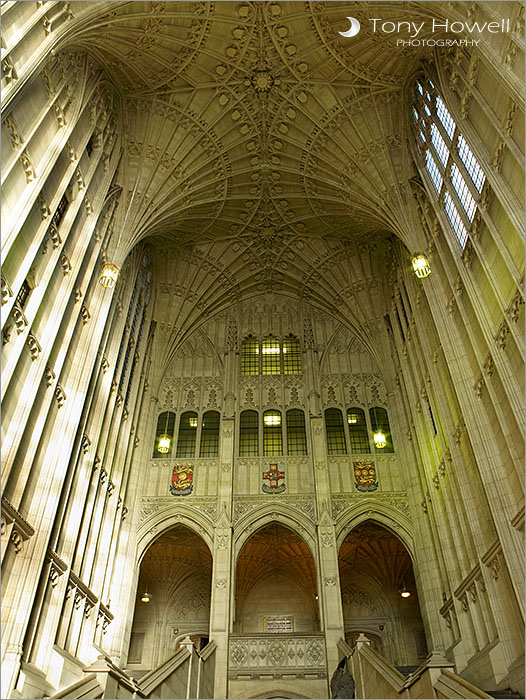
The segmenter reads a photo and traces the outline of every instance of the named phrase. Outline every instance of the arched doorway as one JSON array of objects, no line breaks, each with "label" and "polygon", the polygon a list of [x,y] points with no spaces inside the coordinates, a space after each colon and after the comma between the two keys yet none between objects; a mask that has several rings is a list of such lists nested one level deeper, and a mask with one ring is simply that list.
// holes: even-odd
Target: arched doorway
[{"label": "arched doorway", "polygon": [[396,536],[384,527],[371,521],[367,521],[354,528],[345,538],[339,551],[339,569],[346,641],[353,646],[358,635],[363,632],[370,641],[371,647],[395,665],[401,667],[420,665],[427,654],[424,631],[411,558],[406,548]]},{"label": "arched doorway", "polygon": [[315,566],[313,557],[307,545],[296,533],[280,524],[271,523],[253,534],[244,545],[239,555],[236,570],[236,602],[234,631],[241,634],[290,632],[304,634],[318,632],[320,628]]},{"label": "arched doorway", "polygon": [[[182,525],[177,525],[160,536],[147,550],[141,562],[135,608],[128,655],[127,668],[134,675],[142,675],[141,671],[146,671],[156,667],[175,653],[180,639],[189,634],[198,649],[208,640],[212,570],[212,558],[209,548],[201,537],[192,530]],[[145,591],[149,594],[145,600]]]}]

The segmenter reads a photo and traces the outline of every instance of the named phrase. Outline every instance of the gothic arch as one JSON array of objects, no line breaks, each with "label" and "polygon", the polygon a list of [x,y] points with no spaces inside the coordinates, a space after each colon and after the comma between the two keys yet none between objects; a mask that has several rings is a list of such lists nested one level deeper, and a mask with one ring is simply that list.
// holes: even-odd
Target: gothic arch
[{"label": "gothic arch", "polygon": [[413,527],[410,519],[394,507],[374,502],[365,502],[352,507],[341,516],[336,523],[336,538],[338,551],[339,550],[347,534],[365,521],[371,521],[384,527],[400,540],[407,550],[412,560],[414,561],[414,542]]},{"label": "gothic arch", "polygon": [[236,562],[244,545],[253,534],[267,525],[276,522],[288,528],[300,537],[308,547],[317,565],[316,533],[311,521],[307,517],[291,507],[283,504],[266,504],[254,509],[239,520],[234,529],[234,553]]},{"label": "gothic arch", "polygon": [[145,518],[138,531],[137,548],[137,562],[139,566],[149,547],[160,537],[176,525],[182,525],[187,527],[203,539],[212,554],[213,552],[213,524],[209,518],[183,504],[177,503],[177,511],[174,504],[166,507]]}]

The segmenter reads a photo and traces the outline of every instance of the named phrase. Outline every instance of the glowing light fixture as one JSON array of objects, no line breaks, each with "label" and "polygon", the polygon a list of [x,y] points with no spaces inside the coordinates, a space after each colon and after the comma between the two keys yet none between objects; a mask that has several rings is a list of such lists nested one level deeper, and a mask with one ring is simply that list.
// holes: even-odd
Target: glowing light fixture
[{"label": "glowing light fixture", "polygon": [[168,433],[168,425],[169,413],[167,410],[166,415],[166,419],[165,432],[159,437],[158,450],[160,453],[165,454],[169,452],[171,445],[171,437]]},{"label": "glowing light fixture", "polygon": [[103,266],[101,275],[99,279],[99,283],[106,288],[113,288],[117,280],[119,274],[120,268],[116,263],[112,262],[106,262]]},{"label": "glowing light fixture", "polygon": [[411,593],[404,585],[400,590],[400,593],[401,597],[406,598],[410,597]]},{"label": "glowing light fixture", "polygon": [[387,443],[385,434],[380,430],[378,430],[373,434],[373,438],[376,448],[380,449],[385,447]]},{"label": "glowing light fixture", "polygon": [[141,597],[141,602],[145,603],[149,603],[151,599],[151,594],[146,591],[148,590],[145,590]]},{"label": "glowing light fixture", "polygon": [[171,439],[169,435],[168,434],[164,434],[160,436],[159,441],[158,450],[159,452],[164,454],[169,452],[171,443]]},{"label": "glowing light fixture", "polygon": [[197,417],[189,417],[189,423],[190,427],[195,428],[197,427],[198,423]]},{"label": "glowing light fixture", "polygon": [[277,426],[281,425],[281,416],[278,414],[270,414],[264,416],[264,424],[267,426]]},{"label": "glowing light fixture", "polygon": [[358,422],[358,418],[357,414],[353,413],[349,413],[351,414],[348,414],[348,423],[351,424],[355,424]]},{"label": "glowing light fixture", "polygon": [[417,277],[421,278],[425,278],[430,274],[431,270],[427,258],[422,254],[415,254],[411,260],[413,267],[413,269]]}]

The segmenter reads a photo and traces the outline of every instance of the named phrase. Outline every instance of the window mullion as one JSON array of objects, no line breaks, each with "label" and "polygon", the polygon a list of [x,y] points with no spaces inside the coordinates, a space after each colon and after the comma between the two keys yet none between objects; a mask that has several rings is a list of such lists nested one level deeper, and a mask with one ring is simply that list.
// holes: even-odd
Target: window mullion
[{"label": "window mullion", "polygon": [[451,156],[453,161],[460,171],[468,189],[478,208],[478,201],[480,198],[480,193],[474,184],[472,179],[463,162],[459,155],[456,147],[458,135],[458,129],[455,133],[454,149],[452,147]]},{"label": "window mullion", "polygon": [[467,215],[463,205],[457,192],[451,181],[450,173],[447,182],[447,187],[448,191],[454,202],[459,215],[465,227],[468,232],[471,227],[471,223],[472,223]]}]

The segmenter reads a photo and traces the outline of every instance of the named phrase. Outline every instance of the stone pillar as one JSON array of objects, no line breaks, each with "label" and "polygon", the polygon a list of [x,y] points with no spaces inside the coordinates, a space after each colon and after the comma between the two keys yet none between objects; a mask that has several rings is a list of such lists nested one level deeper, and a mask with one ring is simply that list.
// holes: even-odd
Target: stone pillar
[{"label": "stone pillar", "polygon": [[322,627],[325,633],[328,675],[329,679],[341,659],[337,644],[344,636],[344,627],[338,564],[338,555],[334,523],[330,513],[330,489],[323,419],[319,416],[310,418],[315,490],[318,517],[317,526],[318,548],[318,570],[317,575]]},{"label": "stone pillar", "polygon": [[223,510],[215,528],[210,616],[210,639],[216,642],[214,698],[228,698],[228,650],[231,619],[231,601],[233,589],[232,550],[232,526],[225,509]]},{"label": "stone pillar", "polygon": [[[232,518],[233,465],[235,426],[233,401],[227,402],[225,397],[225,408],[223,416],[220,443],[220,471],[218,481],[218,497],[219,511],[214,533],[213,566],[210,617],[210,637],[217,645],[215,656],[214,698],[228,698],[228,649],[232,615],[233,581],[235,574],[232,564],[232,551],[233,543]],[[231,353],[225,360],[227,364],[236,358]]]}]

